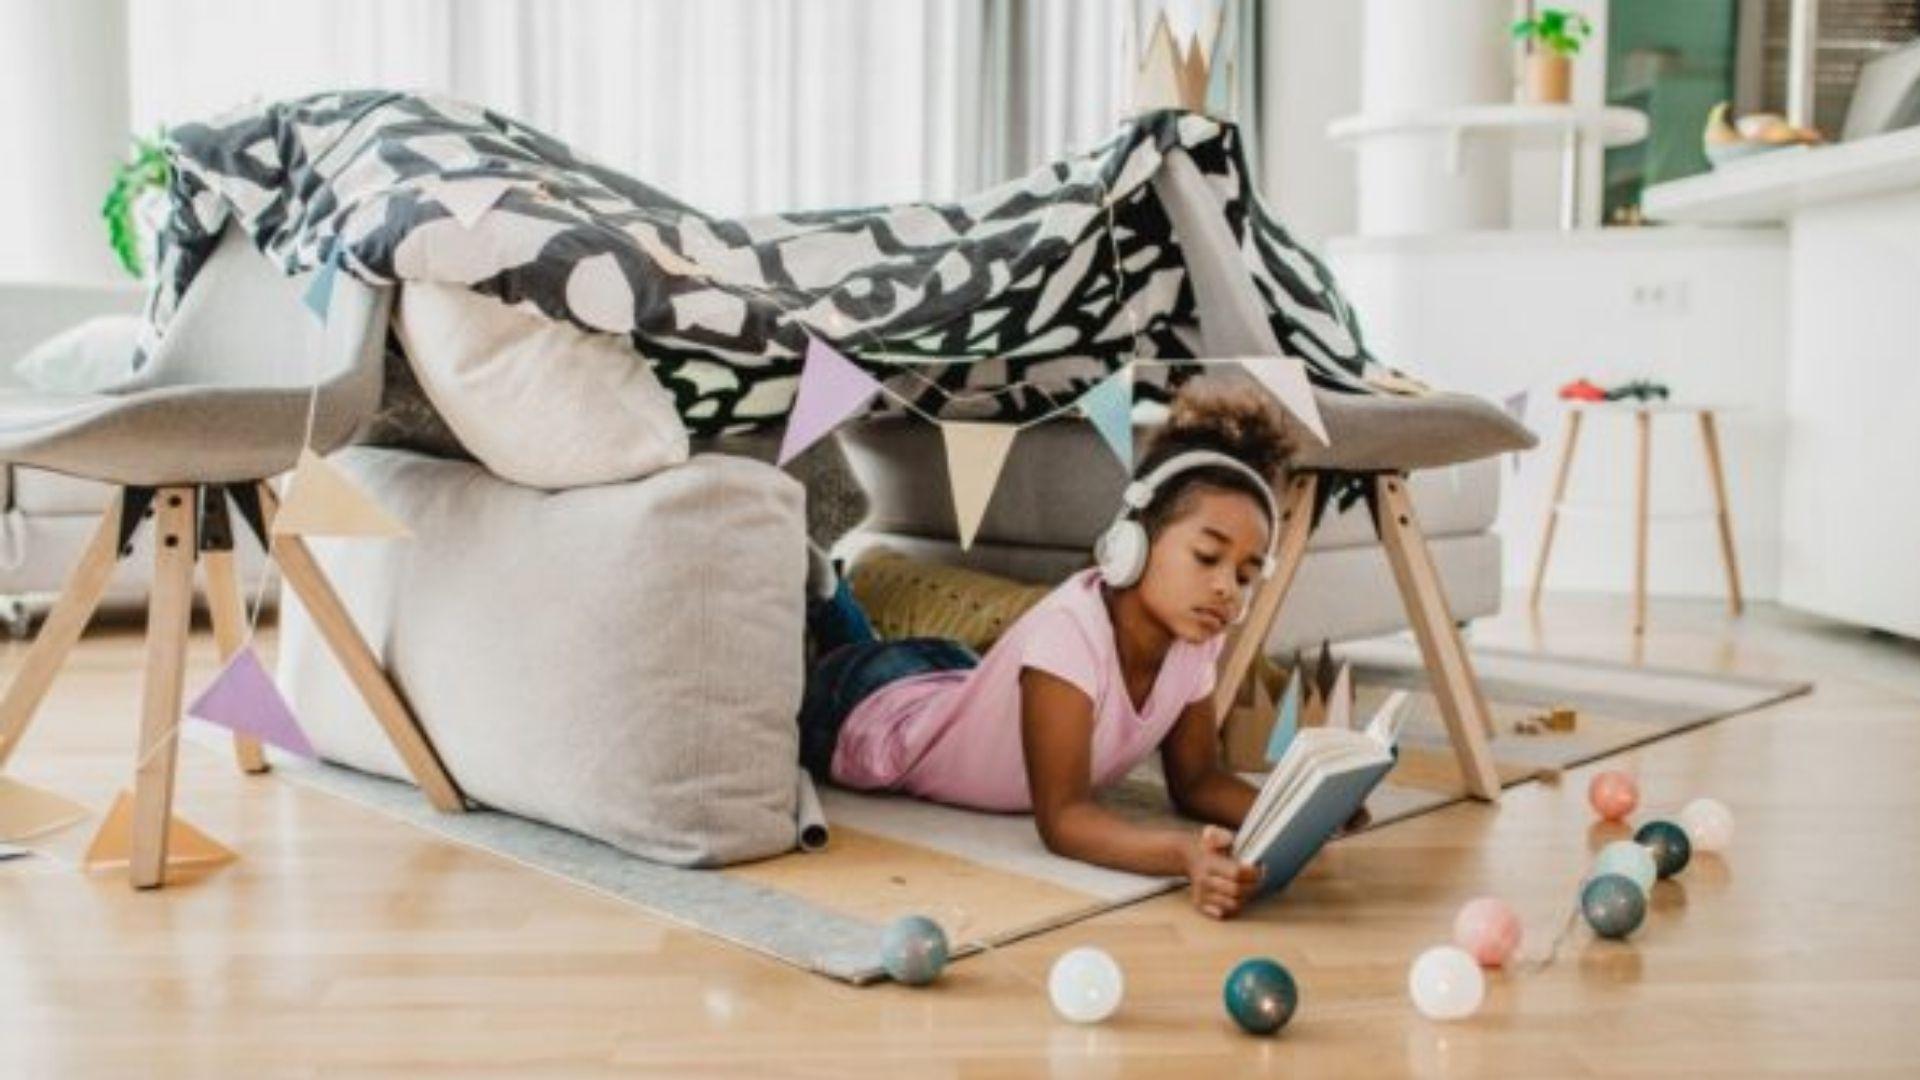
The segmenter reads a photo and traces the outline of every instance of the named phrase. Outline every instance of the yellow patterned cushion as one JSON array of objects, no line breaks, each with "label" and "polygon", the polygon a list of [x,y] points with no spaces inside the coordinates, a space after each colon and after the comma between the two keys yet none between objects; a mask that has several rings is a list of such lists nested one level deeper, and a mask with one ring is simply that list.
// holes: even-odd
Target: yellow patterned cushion
[{"label": "yellow patterned cushion", "polygon": [[851,572],[848,583],[881,638],[940,637],[955,640],[982,654],[1011,624],[1052,590],[1052,586],[1019,582],[990,574],[944,564],[911,559],[894,551],[876,550],[860,559]]}]

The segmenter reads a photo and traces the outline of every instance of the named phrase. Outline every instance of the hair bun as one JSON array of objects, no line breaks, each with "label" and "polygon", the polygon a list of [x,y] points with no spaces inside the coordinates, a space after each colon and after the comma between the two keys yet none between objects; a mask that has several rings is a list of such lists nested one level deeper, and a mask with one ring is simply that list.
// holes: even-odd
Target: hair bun
[{"label": "hair bun", "polygon": [[1168,419],[1154,437],[1149,453],[1154,457],[1187,450],[1215,450],[1240,461],[1273,483],[1293,451],[1280,409],[1265,392],[1240,383],[1217,384],[1205,379],[1195,379],[1185,384],[1171,403]]}]

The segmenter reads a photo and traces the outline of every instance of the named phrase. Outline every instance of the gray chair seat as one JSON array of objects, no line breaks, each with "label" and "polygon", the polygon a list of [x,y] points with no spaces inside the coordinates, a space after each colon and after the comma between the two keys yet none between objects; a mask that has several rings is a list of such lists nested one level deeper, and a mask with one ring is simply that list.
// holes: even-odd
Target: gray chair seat
[{"label": "gray chair seat", "polygon": [[1534,447],[1538,439],[1504,410],[1480,398],[1456,393],[1439,393],[1417,397],[1316,392],[1316,400],[1331,442],[1323,446],[1307,435],[1299,435],[1292,463],[1296,469],[1364,472],[1403,471],[1443,467]]},{"label": "gray chair seat", "polygon": [[[167,334],[141,371],[94,394],[0,391],[0,460],[115,484],[146,487],[256,481],[290,470],[306,444],[323,454],[344,445],[379,403],[388,306],[381,291],[340,275],[325,325],[301,304],[307,280],[285,277],[238,232],[229,230],[184,297]],[[310,411],[314,431],[306,439]]]}]

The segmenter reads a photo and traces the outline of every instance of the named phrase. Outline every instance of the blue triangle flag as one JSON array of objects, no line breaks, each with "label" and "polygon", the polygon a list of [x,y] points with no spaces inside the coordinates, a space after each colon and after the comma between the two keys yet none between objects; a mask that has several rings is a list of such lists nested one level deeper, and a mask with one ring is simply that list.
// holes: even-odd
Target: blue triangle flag
[{"label": "blue triangle flag", "polygon": [[329,312],[341,254],[337,246],[316,270],[303,298],[304,305],[324,322]]},{"label": "blue triangle flag", "polygon": [[1279,704],[1276,718],[1265,755],[1269,764],[1277,764],[1297,734],[1300,702],[1300,688],[1299,673],[1297,669],[1290,674]]},{"label": "blue triangle flag", "polygon": [[1131,472],[1134,464],[1132,415],[1132,389],[1129,371],[1122,369],[1079,397],[1077,403],[1119,460],[1123,468]]}]

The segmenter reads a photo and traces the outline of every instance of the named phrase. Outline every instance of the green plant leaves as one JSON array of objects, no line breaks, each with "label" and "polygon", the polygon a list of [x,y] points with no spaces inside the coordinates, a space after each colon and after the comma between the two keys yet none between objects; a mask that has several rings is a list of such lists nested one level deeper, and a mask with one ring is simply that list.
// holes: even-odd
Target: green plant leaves
[{"label": "green plant leaves", "polygon": [[142,195],[150,189],[166,189],[172,182],[172,166],[167,150],[165,129],[161,128],[149,139],[133,135],[131,154],[115,171],[100,211],[107,227],[109,242],[122,267],[137,279],[145,273],[135,209]]},{"label": "green plant leaves", "polygon": [[1534,17],[1517,20],[1510,25],[1509,32],[1512,39],[1533,41],[1557,55],[1570,57],[1578,54],[1582,45],[1592,32],[1591,24],[1583,15],[1562,9],[1548,8],[1540,10]]}]

